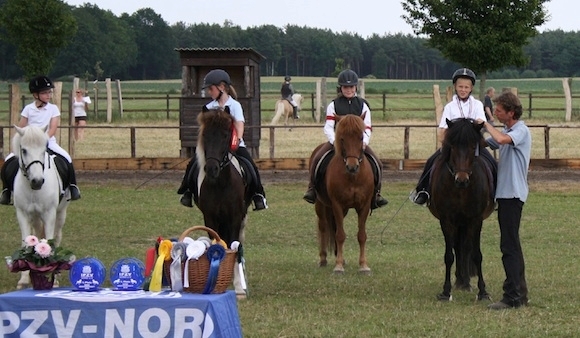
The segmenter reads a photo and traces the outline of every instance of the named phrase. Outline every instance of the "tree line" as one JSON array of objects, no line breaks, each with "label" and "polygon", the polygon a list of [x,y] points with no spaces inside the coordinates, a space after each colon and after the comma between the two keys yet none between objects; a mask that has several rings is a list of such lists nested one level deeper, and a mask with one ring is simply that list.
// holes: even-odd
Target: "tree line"
[{"label": "tree line", "polygon": [[[408,34],[377,34],[364,38],[355,33],[292,25],[281,27],[270,25],[255,26],[244,29],[226,19],[223,24],[191,23],[180,22],[170,25],[151,8],[142,8],[132,14],[124,13],[118,16],[93,4],[86,3],[79,7],[68,6],[77,27],[63,48],[54,48],[55,61],[48,74],[56,79],[74,75],[88,80],[110,78],[128,80],[147,80],[181,78],[179,55],[174,48],[252,48],[265,57],[261,65],[261,75],[276,76],[290,75],[299,76],[334,77],[343,68],[352,68],[362,77],[393,79],[426,80],[448,78],[455,69],[462,66],[444,57],[440,51],[429,46],[428,39]],[[541,33],[531,38],[523,48],[528,61],[524,67],[505,67],[487,74],[487,78],[580,77],[580,33],[556,30]],[[25,78],[26,73],[17,62],[17,45],[1,38],[6,32],[0,30],[0,79],[13,80]],[[43,31],[40,25],[33,30],[41,36]],[[0,10],[5,3],[11,0],[0,0]]]}]

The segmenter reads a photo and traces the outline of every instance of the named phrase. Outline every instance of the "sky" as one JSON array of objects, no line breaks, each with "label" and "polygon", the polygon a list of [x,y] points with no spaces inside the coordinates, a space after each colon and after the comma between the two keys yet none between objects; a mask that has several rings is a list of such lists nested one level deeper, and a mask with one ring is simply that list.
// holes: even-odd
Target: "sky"
[{"label": "sky", "polygon": [[[263,0],[223,0],[219,1],[179,0],[100,0],[96,1],[76,0],[64,0],[72,6],[81,6],[85,3],[97,4],[100,9],[109,10],[119,17],[123,13],[132,14],[142,8],[151,8],[170,25],[181,21],[187,24],[204,23],[223,25],[225,20],[230,20],[233,24],[244,28],[269,24],[282,28],[288,24],[315,28],[328,29],[337,33],[346,32],[357,33],[365,39],[375,33],[379,35],[392,34],[414,34],[411,28],[401,17],[404,13],[400,0],[297,0],[291,1]],[[577,4],[577,0],[552,0],[545,4],[551,18],[547,23],[539,27],[539,31],[562,29],[567,32],[580,30],[580,22],[577,18],[577,12],[571,9]]]}]

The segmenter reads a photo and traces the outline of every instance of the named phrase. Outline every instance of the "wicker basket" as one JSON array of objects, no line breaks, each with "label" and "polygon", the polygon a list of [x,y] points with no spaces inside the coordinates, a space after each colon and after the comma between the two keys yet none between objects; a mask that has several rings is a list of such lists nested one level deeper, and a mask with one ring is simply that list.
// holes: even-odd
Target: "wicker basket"
[{"label": "wicker basket", "polygon": [[[188,267],[188,273],[189,287],[184,287],[183,291],[190,293],[203,293],[205,287],[207,282],[210,268],[210,262],[206,255],[207,248],[203,255],[196,260],[194,259],[189,260]],[[217,294],[225,292],[228,287],[232,284],[234,269],[236,261],[237,252],[226,248],[226,254],[220,263],[219,270],[215,286],[211,293]],[[183,232],[179,238],[180,243],[193,231],[206,231],[214,239],[218,242],[222,240],[217,232],[210,228],[203,226],[193,226]],[[164,261],[164,266],[163,271],[168,282],[171,286],[170,267],[172,259]],[[185,262],[182,262],[181,268],[182,280],[184,275]]]}]

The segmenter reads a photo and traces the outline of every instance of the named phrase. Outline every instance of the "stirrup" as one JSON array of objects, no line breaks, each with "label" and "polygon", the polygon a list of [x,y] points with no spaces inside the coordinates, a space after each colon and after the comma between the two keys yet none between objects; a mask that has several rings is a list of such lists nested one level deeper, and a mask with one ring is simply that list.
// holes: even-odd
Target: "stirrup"
[{"label": "stirrup", "polygon": [[412,202],[418,205],[425,206],[426,206],[430,198],[430,194],[426,191],[424,190],[420,190],[422,191],[415,191],[411,194],[410,198]]},{"label": "stirrup", "polygon": [[70,200],[77,200],[81,198],[80,190],[76,184],[70,184],[69,187],[70,196]]},{"label": "stirrup", "polygon": [[261,210],[268,209],[268,205],[267,205],[265,196],[264,196],[261,194],[255,194],[253,197],[254,207],[253,211],[257,211]]}]

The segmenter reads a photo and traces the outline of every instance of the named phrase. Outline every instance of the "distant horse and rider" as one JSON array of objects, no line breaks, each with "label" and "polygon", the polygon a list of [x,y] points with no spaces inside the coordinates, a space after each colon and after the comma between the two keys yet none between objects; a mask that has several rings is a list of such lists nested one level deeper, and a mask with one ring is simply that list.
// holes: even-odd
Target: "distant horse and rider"
[{"label": "distant horse and rider", "polygon": [[[301,94],[295,93],[297,94],[293,94],[291,100],[285,99],[280,99],[276,101],[275,108],[275,113],[270,125],[275,125],[279,123],[280,118],[284,117],[284,125],[287,126],[290,118],[292,118],[292,123],[297,117],[294,116],[295,110],[300,111],[304,99]],[[291,101],[292,101],[297,105],[295,106],[292,105]]]}]

